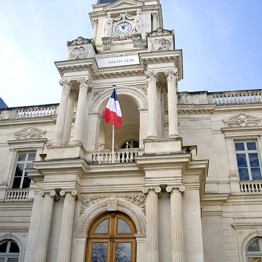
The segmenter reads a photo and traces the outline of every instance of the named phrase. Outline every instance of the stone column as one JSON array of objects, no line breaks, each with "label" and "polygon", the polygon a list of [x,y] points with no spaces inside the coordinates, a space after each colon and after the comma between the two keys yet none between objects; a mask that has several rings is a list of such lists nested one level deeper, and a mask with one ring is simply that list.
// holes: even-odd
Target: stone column
[{"label": "stone column", "polygon": [[144,189],[142,192],[147,193],[146,202],[146,219],[147,225],[146,229],[147,239],[147,261],[150,262],[159,262],[159,246],[158,239],[159,241],[158,228],[158,195],[161,191],[161,187],[155,187],[157,188]]},{"label": "stone column", "polygon": [[168,112],[169,132],[169,137],[174,137],[178,136],[178,126],[177,107],[177,80],[178,82],[177,75],[177,70],[171,70],[166,72],[167,77],[168,93]]},{"label": "stone column", "polygon": [[67,107],[67,110],[64,128],[64,132],[63,137],[62,144],[67,144],[70,142],[70,138],[72,127],[73,118],[74,108],[75,104],[77,100],[77,96],[76,92],[71,90],[69,96]]},{"label": "stone column", "polygon": [[58,250],[57,262],[69,262],[70,260],[71,248],[71,244],[73,229],[74,212],[75,208],[75,200],[77,193],[76,189],[70,192],[65,192],[63,189],[60,193],[61,196],[65,196],[63,209],[62,218],[59,241]]},{"label": "stone column", "polygon": [[90,84],[89,79],[81,79],[79,82],[79,90],[78,103],[77,108],[75,125],[74,132],[74,137],[72,143],[76,143],[81,144],[83,143],[83,133],[85,125],[84,123],[85,117],[85,111],[87,103],[87,95]]},{"label": "stone column", "polygon": [[157,24],[158,14],[157,12],[153,12],[152,14],[153,20],[153,31],[157,29],[158,28]]},{"label": "stone column", "polygon": [[185,262],[185,255],[184,238],[183,217],[182,197],[182,193],[186,189],[182,186],[178,188],[173,188],[169,186],[166,189],[167,192],[170,193],[170,200],[171,222],[171,243],[172,251],[171,249],[172,258],[172,262]]},{"label": "stone column", "polygon": [[59,83],[63,86],[62,91],[60,102],[58,115],[55,129],[54,140],[53,144],[61,144],[63,137],[64,128],[65,122],[68,99],[70,91],[70,81],[62,79]]},{"label": "stone column", "polygon": [[53,213],[54,199],[56,195],[56,191],[51,191],[48,193],[41,193],[44,198],[42,208],[42,217],[41,219],[39,232],[38,241],[36,248],[36,253],[34,261],[37,262],[46,262],[47,256],[48,247],[50,231],[51,227],[52,213]]},{"label": "stone column", "polygon": [[146,138],[156,138],[156,128],[157,108],[157,93],[156,82],[157,72],[153,71],[147,71],[146,74],[147,79],[148,83],[147,93],[148,95],[148,137]]}]

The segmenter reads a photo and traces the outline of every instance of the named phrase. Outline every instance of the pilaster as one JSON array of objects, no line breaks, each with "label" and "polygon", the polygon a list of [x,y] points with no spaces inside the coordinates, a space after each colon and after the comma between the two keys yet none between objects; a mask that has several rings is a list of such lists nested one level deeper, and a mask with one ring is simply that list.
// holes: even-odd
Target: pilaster
[{"label": "pilaster", "polygon": [[147,232],[147,253],[148,257],[147,261],[150,262],[159,262],[159,245],[158,241],[159,237],[158,230],[158,194],[162,192],[160,187],[151,187],[149,188],[145,188],[142,192],[147,194],[146,201],[146,210]]},{"label": "pilaster", "polygon": [[148,137],[146,138],[155,138],[157,137],[156,126],[157,106],[156,108],[157,100],[157,90],[156,85],[157,79],[157,72],[155,71],[148,71],[146,72],[146,76],[148,83],[148,92],[147,90],[148,98]]},{"label": "pilaster", "polygon": [[57,196],[55,191],[53,190],[49,192],[42,192],[40,196],[44,197],[42,209],[42,218],[40,224],[39,234],[38,241],[36,248],[35,262],[46,262],[48,247],[51,224],[54,202],[55,197]]},{"label": "pilaster", "polygon": [[172,257],[172,262],[185,262],[185,255],[184,238],[183,217],[183,213],[182,194],[185,190],[185,186],[177,186],[173,187],[169,185],[166,189],[167,192],[170,193],[170,200],[171,222],[171,241],[172,251],[171,249]]},{"label": "pilaster", "polygon": [[177,69],[175,70],[169,70],[165,72],[165,73],[167,77],[168,97],[168,113],[169,131],[169,137],[179,136],[178,135],[178,126],[177,107],[177,90],[178,74]]},{"label": "pilaster", "polygon": [[78,104],[77,108],[75,125],[74,132],[74,137],[72,143],[77,144],[82,144],[83,142],[83,133],[85,125],[84,126],[85,118],[85,111],[87,104],[87,95],[90,88],[90,79],[89,77],[87,78],[80,79],[78,80],[79,84],[79,89]]},{"label": "pilaster", "polygon": [[75,190],[69,191],[61,190],[60,192],[60,196],[64,197],[64,203],[62,217],[60,234],[58,251],[57,262],[69,262],[70,260],[71,248],[71,244],[73,228],[74,213],[75,207],[75,199],[77,195],[77,191]]},{"label": "pilaster", "polygon": [[53,143],[58,145],[61,144],[63,136],[65,123],[66,113],[67,109],[68,99],[70,91],[70,82],[69,80],[62,79],[59,83],[63,88],[62,87],[62,92],[60,102],[58,115],[56,124],[54,137],[54,141]]}]

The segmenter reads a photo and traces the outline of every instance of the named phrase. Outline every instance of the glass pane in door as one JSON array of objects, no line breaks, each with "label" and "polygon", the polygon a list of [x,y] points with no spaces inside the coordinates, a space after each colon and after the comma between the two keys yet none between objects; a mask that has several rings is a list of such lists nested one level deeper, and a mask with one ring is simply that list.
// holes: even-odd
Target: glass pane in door
[{"label": "glass pane in door", "polygon": [[93,243],[92,248],[92,262],[107,262],[107,243]]},{"label": "glass pane in door", "polygon": [[131,262],[131,245],[133,244],[129,243],[117,243],[116,246],[116,262]]}]

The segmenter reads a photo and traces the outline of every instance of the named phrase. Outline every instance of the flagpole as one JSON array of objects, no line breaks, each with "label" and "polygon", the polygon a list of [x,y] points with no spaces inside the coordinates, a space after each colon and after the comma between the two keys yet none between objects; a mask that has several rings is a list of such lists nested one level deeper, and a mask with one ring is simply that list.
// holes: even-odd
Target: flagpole
[{"label": "flagpole", "polygon": [[114,129],[114,125],[112,125],[112,163],[116,162],[115,161],[114,148],[114,136],[115,130]]}]

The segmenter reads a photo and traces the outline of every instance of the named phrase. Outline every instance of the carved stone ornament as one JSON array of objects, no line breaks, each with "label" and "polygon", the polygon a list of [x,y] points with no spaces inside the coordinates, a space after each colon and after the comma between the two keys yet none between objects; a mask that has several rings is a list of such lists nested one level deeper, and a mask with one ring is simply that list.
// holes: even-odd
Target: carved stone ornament
[{"label": "carved stone ornament", "polygon": [[223,122],[228,126],[231,127],[253,127],[261,125],[261,120],[255,117],[250,116],[242,113],[241,113],[237,115],[224,120]]},{"label": "carved stone ornament", "polygon": [[163,51],[170,50],[171,44],[169,40],[164,38],[160,38],[162,39],[154,39],[152,42],[152,50],[156,51],[163,50]]},{"label": "carved stone ornament", "polygon": [[16,133],[15,134],[15,139],[17,140],[32,139],[36,139],[43,138],[46,132],[47,131],[43,131],[36,128],[30,127],[31,128],[26,128],[21,130]]},{"label": "carved stone ornament", "polygon": [[89,52],[91,51],[86,48],[82,46],[78,47],[76,47],[69,51],[69,59],[75,60],[76,59],[81,59],[88,58],[89,56]]},{"label": "carved stone ornament", "polygon": [[115,211],[117,207],[119,199],[123,199],[141,208],[144,213],[145,211],[145,195],[140,193],[136,193],[138,194],[116,194],[118,195],[113,194],[107,195],[108,194],[103,195],[99,194],[83,196],[81,196],[81,207],[80,214],[83,214],[85,210],[92,206],[93,205],[105,199],[108,199],[107,206],[109,211]]},{"label": "carved stone ornament", "polygon": [[67,42],[67,46],[74,46],[81,45],[85,44],[92,43],[92,40],[87,38],[83,38],[82,36],[79,36],[77,39],[70,41]]},{"label": "carved stone ornament", "polygon": [[102,37],[103,49],[105,51],[106,51],[110,50],[111,44],[111,37]]},{"label": "carved stone ornament", "polygon": [[173,33],[173,31],[172,30],[168,30],[161,28],[157,28],[159,29],[155,30],[148,34],[148,36],[153,36],[168,35],[172,35]]}]

